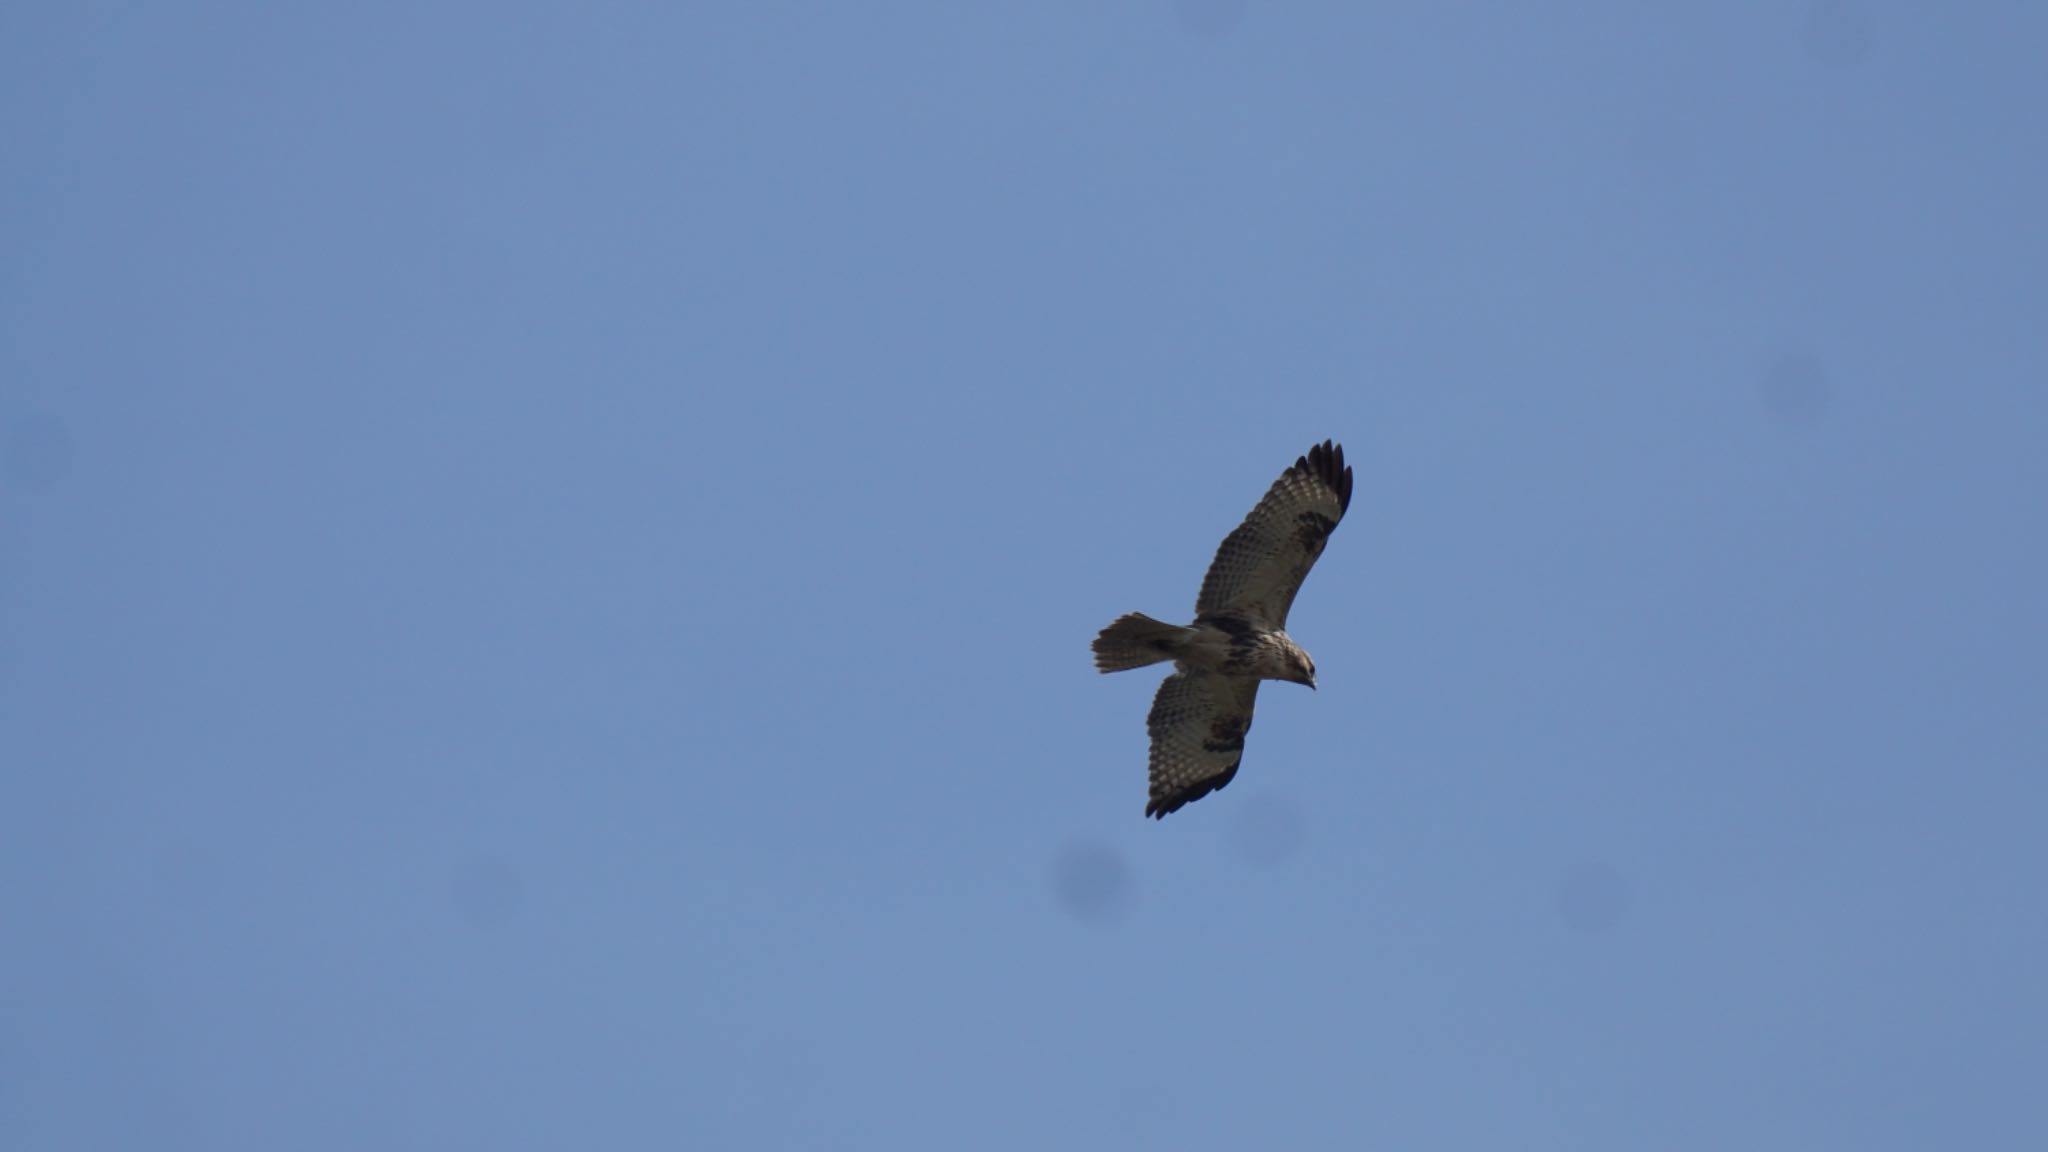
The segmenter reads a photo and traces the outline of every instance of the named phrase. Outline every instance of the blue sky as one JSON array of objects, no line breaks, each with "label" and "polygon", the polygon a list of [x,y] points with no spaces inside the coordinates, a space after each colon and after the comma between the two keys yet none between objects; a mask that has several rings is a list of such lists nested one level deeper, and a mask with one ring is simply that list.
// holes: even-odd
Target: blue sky
[{"label": "blue sky", "polygon": [[[2048,324],[2048,9],[2024,3],[1410,4],[1060,3],[9,6],[0,33],[0,1146],[25,1149],[1079,1148],[1862,1149],[2041,1147],[2048,1138],[2048,840]],[[1148,674],[1095,675],[1087,642],[1118,613],[1186,614],[1215,544],[1295,455],[1327,436],[1346,445],[1358,494],[1292,616],[1323,687],[1269,686],[1236,783],[1158,823],[1142,819]]]}]

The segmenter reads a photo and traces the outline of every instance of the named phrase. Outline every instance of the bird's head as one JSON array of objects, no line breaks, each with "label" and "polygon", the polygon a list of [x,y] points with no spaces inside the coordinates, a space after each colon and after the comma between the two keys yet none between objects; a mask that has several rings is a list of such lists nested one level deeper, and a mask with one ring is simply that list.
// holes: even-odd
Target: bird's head
[{"label": "bird's head", "polygon": [[1290,637],[1287,643],[1284,665],[1287,673],[1283,678],[1289,681],[1305,685],[1313,690],[1317,687],[1314,661],[1306,652],[1293,642]]}]

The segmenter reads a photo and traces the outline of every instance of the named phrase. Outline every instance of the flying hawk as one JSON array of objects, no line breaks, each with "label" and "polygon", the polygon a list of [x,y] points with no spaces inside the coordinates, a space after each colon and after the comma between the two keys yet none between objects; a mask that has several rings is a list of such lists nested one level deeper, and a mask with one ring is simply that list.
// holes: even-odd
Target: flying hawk
[{"label": "flying hawk", "polygon": [[1238,770],[1260,680],[1272,679],[1316,686],[1314,662],[1284,631],[1288,611],[1303,582],[1348,507],[1354,481],[1341,447],[1327,440],[1309,450],[1276,481],[1244,521],[1223,540],[1203,582],[1191,626],[1175,626],[1135,612],[1119,618],[1100,633],[1092,645],[1098,670],[1106,674],[1172,660],[1177,670],[1162,682],[1148,717],[1150,793],[1146,816],[1158,818],[1229,784]]}]

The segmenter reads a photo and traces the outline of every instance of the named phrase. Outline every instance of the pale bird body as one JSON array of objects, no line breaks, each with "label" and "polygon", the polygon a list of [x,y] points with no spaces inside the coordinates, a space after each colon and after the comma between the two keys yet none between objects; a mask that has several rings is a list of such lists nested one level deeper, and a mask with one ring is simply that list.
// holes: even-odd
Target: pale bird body
[{"label": "pale bird body", "polygon": [[1286,616],[1301,585],[1348,506],[1354,480],[1339,446],[1328,441],[1315,446],[1280,477],[1246,519],[1222,543],[1204,581],[1191,625],[1174,625],[1137,613],[1124,615],[1102,631],[1093,644],[1098,670],[1107,673],[1173,661],[1177,670],[1161,684],[1147,722],[1151,739],[1149,816],[1160,817],[1229,783],[1239,768],[1260,680],[1282,680],[1316,687],[1314,662],[1285,631]]}]

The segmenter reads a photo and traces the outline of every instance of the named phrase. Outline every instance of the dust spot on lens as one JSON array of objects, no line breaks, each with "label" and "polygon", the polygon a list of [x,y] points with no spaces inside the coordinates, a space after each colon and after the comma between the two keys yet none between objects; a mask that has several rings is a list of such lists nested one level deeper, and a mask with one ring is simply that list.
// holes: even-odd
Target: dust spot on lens
[{"label": "dust spot on lens", "polygon": [[1067,845],[1055,858],[1052,869],[1052,887],[1061,906],[1078,921],[1094,925],[1103,925],[1119,919],[1127,913],[1131,898],[1131,882],[1125,861],[1117,851],[1100,843],[1080,841]]}]

